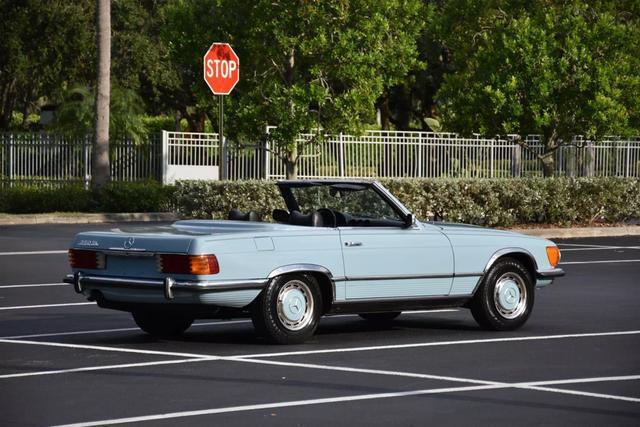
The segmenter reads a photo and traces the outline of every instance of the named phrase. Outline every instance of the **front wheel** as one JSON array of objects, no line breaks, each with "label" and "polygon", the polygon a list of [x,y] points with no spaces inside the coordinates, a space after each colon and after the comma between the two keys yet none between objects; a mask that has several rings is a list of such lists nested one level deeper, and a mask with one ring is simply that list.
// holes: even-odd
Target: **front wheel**
[{"label": "front wheel", "polygon": [[534,302],[534,284],[530,273],[519,261],[509,258],[497,260],[484,279],[473,300],[470,308],[474,318],[481,327],[494,330],[513,330],[522,326],[530,316]]},{"label": "front wheel", "polygon": [[252,320],[257,332],[264,336],[272,342],[280,344],[293,344],[303,342],[312,336],[317,327],[322,309],[322,299],[317,281],[311,276],[297,274],[293,275],[280,276],[273,279],[256,300],[252,310]]},{"label": "front wheel", "polygon": [[151,335],[161,337],[171,337],[180,335],[190,327],[194,320],[193,318],[177,316],[167,313],[148,311],[136,311],[132,313],[133,318],[136,323],[142,330]]}]

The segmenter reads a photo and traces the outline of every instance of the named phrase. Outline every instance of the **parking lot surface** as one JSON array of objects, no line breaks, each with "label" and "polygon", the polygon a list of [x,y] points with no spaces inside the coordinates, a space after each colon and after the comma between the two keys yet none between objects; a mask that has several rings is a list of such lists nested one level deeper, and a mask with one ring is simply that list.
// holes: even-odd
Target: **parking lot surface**
[{"label": "parking lot surface", "polygon": [[414,425],[434,424],[593,425],[640,425],[640,237],[592,238],[558,240],[566,276],[537,292],[534,312],[525,327],[512,333],[481,331],[465,308],[406,313],[386,325],[372,324],[353,315],[324,317],[314,338],[300,346],[271,346],[255,335],[249,319],[197,321],[180,339],[154,339],[138,329],[128,313],[100,309],[60,282],[68,270],[66,250],[73,235],[81,230],[118,228],[119,224],[0,226],[0,424],[9,426],[88,425],[147,423],[155,425]]}]

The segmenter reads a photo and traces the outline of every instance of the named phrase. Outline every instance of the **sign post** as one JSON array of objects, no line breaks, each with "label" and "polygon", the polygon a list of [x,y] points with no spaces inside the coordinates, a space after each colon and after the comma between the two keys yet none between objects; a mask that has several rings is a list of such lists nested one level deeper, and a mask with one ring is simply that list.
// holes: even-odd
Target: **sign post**
[{"label": "sign post", "polygon": [[220,175],[220,179],[228,179],[228,153],[226,141],[224,137],[224,96],[230,94],[233,89],[239,80],[239,58],[228,43],[213,43],[205,54],[203,59],[204,79],[214,95],[218,95],[219,101],[219,121]]}]

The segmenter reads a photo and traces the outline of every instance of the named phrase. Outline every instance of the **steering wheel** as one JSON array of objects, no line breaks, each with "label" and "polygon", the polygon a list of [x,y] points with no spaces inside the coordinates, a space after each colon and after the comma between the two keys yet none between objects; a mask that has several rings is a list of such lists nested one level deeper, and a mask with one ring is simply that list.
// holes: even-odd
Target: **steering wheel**
[{"label": "steering wheel", "polygon": [[327,226],[334,228],[337,226],[337,221],[335,213],[330,209],[326,208],[320,208],[316,211],[321,214],[326,227]]}]

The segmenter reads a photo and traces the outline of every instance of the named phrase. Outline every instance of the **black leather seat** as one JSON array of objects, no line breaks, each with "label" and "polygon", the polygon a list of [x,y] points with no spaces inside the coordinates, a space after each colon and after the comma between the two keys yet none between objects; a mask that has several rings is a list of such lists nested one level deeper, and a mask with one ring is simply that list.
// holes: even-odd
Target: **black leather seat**
[{"label": "black leather seat", "polygon": [[307,214],[303,214],[298,211],[292,211],[290,214],[289,223],[293,225],[311,226],[316,227],[324,227],[324,222],[321,214],[316,211],[312,211],[311,213]]},{"label": "black leather seat", "polygon": [[229,220],[242,221],[249,221],[260,222],[261,220],[258,214],[254,211],[250,211],[245,213],[235,208],[230,210],[228,217]]},{"label": "black leather seat", "polygon": [[288,212],[282,209],[274,209],[272,213],[272,217],[276,222],[288,224],[290,221],[290,216]]}]

